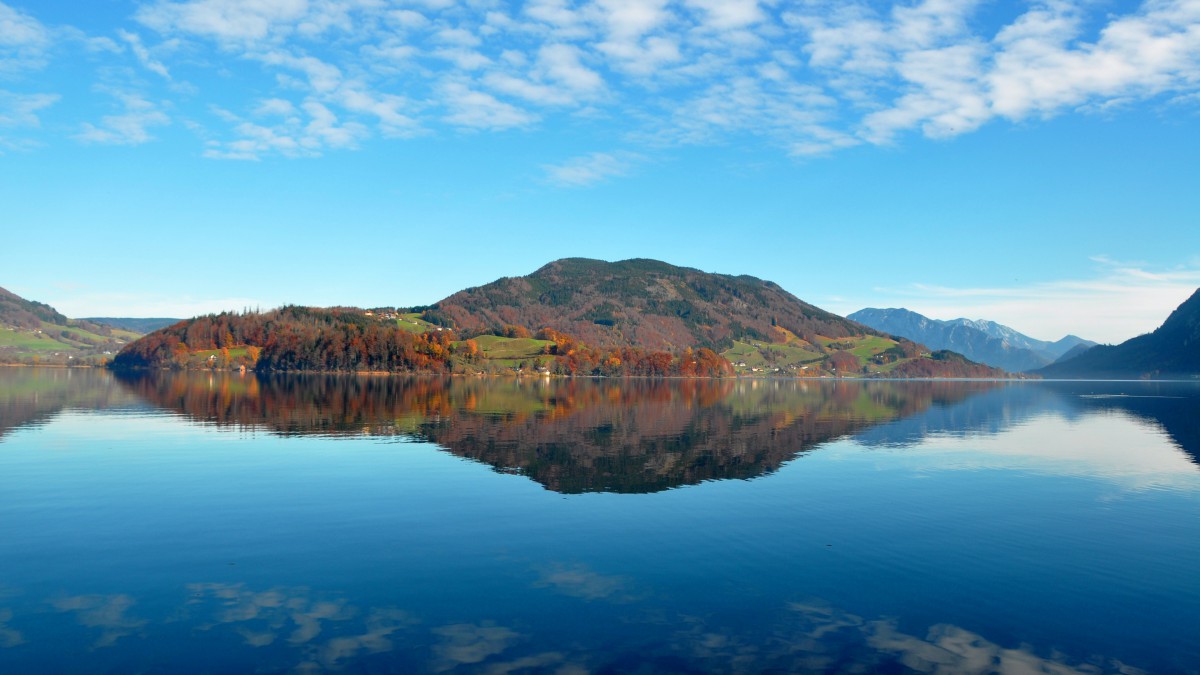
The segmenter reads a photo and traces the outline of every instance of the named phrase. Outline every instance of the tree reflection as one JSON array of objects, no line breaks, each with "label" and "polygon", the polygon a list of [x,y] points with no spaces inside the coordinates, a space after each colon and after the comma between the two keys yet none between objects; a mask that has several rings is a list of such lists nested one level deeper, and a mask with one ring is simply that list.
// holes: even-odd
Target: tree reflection
[{"label": "tree reflection", "polygon": [[153,373],[120,376],[135,393],[158,406],[182,413],[202,423],[235,428],[260,428],[284,435],[302,434],[396,436],[435,443],[456,455],[488,464],[498,471],[526,475],[551,490],[566,493],[604,491],[630,493],[651,492],[714,479],[748,479],[774,471],[785,462],[822,443],[940,405],[948,405],[999,385],[987,382],[838,382],[699,380],[541,380],[324,376],[278,376],[261,378],[223,374]]}]

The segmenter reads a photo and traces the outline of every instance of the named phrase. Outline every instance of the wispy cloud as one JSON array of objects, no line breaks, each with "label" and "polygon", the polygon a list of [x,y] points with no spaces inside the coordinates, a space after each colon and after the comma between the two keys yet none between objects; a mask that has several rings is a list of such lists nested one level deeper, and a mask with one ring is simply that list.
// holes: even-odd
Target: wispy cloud
[{"label": "wispy cloud", "polygon": [[[297,31],[303,26],[308,27],[307,32],[315,32],[315,23],[323,10],[310,8],[307,0],[196,0],[189,2],[173,2],[161,0],[142,7],[137,14],[138,20],[148,26],[161,31],[179,31],[224,41],[258,41],[275,38]],[[324,5],[341,3],[320,3]]]},{"label": "wispy cloud", "polygon": [[44,63],[46,51],[52,43],[51,33],[44,25],[31,16],[0,1],[0,75],[28,68],[40,67]]},{"label": "wispy cloud", "polygon": [[121,145],[139,145],[153,140],[152,128],[170,124],[170,118],[162,109],[160,105],[135,92],[109,89],[109,93],[116,99],[122,109],[120,113],[102,117],[98,124],[84,123],[81,129],[75,136],[77,140],[86,143]]},{"label": "wispy cloud", "polygon": [[1037,338],[1054,340],[1070,333],[1103,343],[1118,343],[1157,328],[1175,308],[1200,288],[1200,266],[1155,270],[1098,256],[1093,258],[1098,264],[1095,276],[1082,279],[1069,279],[1019,286],[997,287],[951,287],[933,284],[913,284],[906,287],[877,289],[878,295],[869,300],[857,299],[859,307],[845,300],[829,308],[846,313],[868,306],[902,306],[935,319],[981,318],[997,321]]},{"label": "wispy cloud", "polygon": [[538,116],[514,105],[503,101],[488,93],[474,89],[469,85],[462,82],[449,82],[444,85],[441,92],[448,112],[444,119],[453,125],[478,129],[497,130],[530,125],[538,120]]},{"label": "wispy cloud", "polygon": [[121,39],[126,42],[138,61],[148,70],[170,81],[171,76],[165,65],[160,61],[153,58],[141,39],[137,34],[124,30],[119,30],[118,34]]},{"label": "wispy cloud", "polygon": [[566,187],[584,187],[593,185],[614,177],[622,176],[630,172],[636,164],[644,159],[641,155],[625,152],[606,153],[598,152],[570,159],[562,163],[544,166],[548,180],[554,184]]},{"label": "wispy cloud", "polygon": [[57,102],[61,97],[55,94],[21,94],[0,90],[0,127],[13,126],[36,127],[40,125],[40,120],[37,113]]},{"label": "wispy cloud", "polygon": [[[530,129],[561,116],[597,111],[625,122],[625,140],[642,142],[647,153],[664,144],[708,144],[756,136],[777,152],[800,156],[823,155],[856,145],[904,143],[916,135],[944,140],[999,121],[1023,122],[1064,114],[1082,114],[1161,99],[1188,106],[1200,92],[1200,11],[1193,0],[1151,0],[1117,11],[1090,3],[1050,1],[1021,5],[1012,19],[1000,25],[988,20],[982,0],[922,0],[912,3],[810,1],[783,6],[758,0],[529,0],[515,4],[416,2],[404,7],[378,0],[146,0],[134,14],[135,25],[116,28],[115,34],[142,67],[166,80],[182,77],[199,62],[239,71],[249,62],[274,80],[222,90],[220,105],[237,119],[215,118],[236,137],[205,153],[213,157],[305,156],[302,139],[292,130],[258,124],[297,143],[261,141],[262,129],[243,126],[264,97],[323,106],[350,135],[333,144],[321,140],[320,149],[355,148],[373,137],[403,137],[439,131]],[[44,63],[56,33],[27,14],[0,2],[0,73]],[[141,138],[100,124],[84,131],[88,139]]]}]

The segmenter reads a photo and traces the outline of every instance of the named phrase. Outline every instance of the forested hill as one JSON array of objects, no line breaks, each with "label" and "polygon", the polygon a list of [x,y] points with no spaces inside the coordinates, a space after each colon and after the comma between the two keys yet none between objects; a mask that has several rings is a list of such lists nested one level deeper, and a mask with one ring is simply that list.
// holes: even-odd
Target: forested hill
[{"label": "forested hill", "polygon": [[898,340],[803,302],[773,283],[746,276],[713,275],[646,259],[612,263],[582,259],[557,260],[527,277],[508,278],[457,293],[432,307],[367,309],[286,307],[261,313],[228,313],[198,317],[158,330],[122,351],[112,365],[119,368],[254,368],[260,371],[346,371],[500,373],[624,376],[717,376],[754,373],[803,376],[998,377],[1005,373],[905,340]]},{"label": "forested hill", "polygon": [[1075,358],[1063,360],[1034,372],[1046,378],[1163,378],[1179,377],[1194,378],[1200,377],[1200,288],[1194,294],[1174,311],[1158,329],[1151,333],[1136,337],[1118,345],[1093,347]]},{"label": "forested hill", "polygon": [[540,327],[549,326],[576,336],[583,342],[601,347],[636,345],[647,349],[675,351],[689,347],[728,348],[736,338],[772,341],[778,326],[811,343],[817,335],[833,338],[883,334],[803,302],[774,283],[749,276],[714,274],[645,259],[610,262],[580,258],[553,261],[528,276],[504,278],[482,286],[461,291],[437,303],[425,318],[467,333],[482,332],[509,325]]}]

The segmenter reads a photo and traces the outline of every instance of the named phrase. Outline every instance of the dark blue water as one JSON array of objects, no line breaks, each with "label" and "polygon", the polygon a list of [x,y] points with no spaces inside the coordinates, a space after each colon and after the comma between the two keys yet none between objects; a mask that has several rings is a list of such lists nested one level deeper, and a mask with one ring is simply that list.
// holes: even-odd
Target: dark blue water
[{"label": "dark blue water", "polygon": [[1183,383],[592,382],[163,375],[117,379],[104,372],[0,368],[0,673],[463,672],[508,673],[723,672],[1200,672],[1200,386]]}]

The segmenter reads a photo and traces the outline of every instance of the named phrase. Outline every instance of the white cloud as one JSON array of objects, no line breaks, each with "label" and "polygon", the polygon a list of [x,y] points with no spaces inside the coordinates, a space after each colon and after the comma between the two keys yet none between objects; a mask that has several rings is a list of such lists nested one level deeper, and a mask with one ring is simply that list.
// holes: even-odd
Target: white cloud
[{"label": "white cloud", "polygon": [[115,90],[108,91],[118,100],[123,108],[121,113],[102,117],[99,124],[85,123],[75,136],[77,140],[87,143],[122,145],[139,145],[154,139],[149,130],[154,127],[169,125],[170,119],[160,106],[137,93]]},{"label": "white cloud", "polygon": [[[522,98],[533,103],[552,106],[576,106],[596,98],[604,89],[603,77],[581,63],[582,52],[574,46],[561,44],[544,45],[538,52],[536,64],[524,77],[502,72],[493,72],[483,77],[483,82],[497,92]],[[523,65],[525,59],[508,59],[516,65]]]},{"label": "white cloud", "polygon": [[687,0],[687,4],[702,11],[705,16],[705,24],[715,30],[726,30],[742,28],[761,21],[765,18],[763,13],[756,0]]},{"label": "white cloud", "polygon": [[913,6],[896,6],[887,17],[858,4],[830,12],[790,13],[787,21],[808,31],[810,64],[825,73],[830,87],[842,98],[868,110],[864,117],[844,121],[871,143],[891,143],[899,132],[915,129],[934,139],[971,131],[1000,116],[1018,122],[1032,116],[1046,116],[1087,105],[1100,109],[1113,102],[1134,102],[1169,92],[1191,92],[1200,87],[1200,9],[1190,0],[1147,2],[1130,14],[1111,16],[1093,43],[1083,40],[1087,16],[1079,6],[1061,2],[1038,3],[992,35],[970,33],[968,20],[979,4],[976,0],[929,0]]},{"label": "white cloud", "polygon": [[713,142],[731,133],[750,133],[783,140],[797,154],[819,154],[843,143],[838,134],[826,127],[833,120],[832,109],[837,103],[818,88],[785,78],[781,81],[745,75],[740,75],[713,84],[673,107],[672,115],[658,132],[658,137],[670,142],[703,143]]},{"label": "white cloud", "polygon": [[123,30],[119,30],[118,33],[122,40],[129,44],[131,50],[140,63],[148,70],[157,74],[170,81],[171,77],[169,72],[162,62],[154,59],[137,34]]},{"label": "white cloud", "polygon": [[862,121],[862,134],[866,140],[875,143],[890,143],[897,132],[920,126],[926,135],[933,138],[947,137],[976,129],[991,117],[988,103],[979,81],[985,52],[979,44],[964,44],[944,48],[915,51],[905,54],[895,68],[911,86],[911,90],[896,100],[891,108],[868,114]]},{"label": "white cloud", "polygon": [[41,124],[37,113],[57,102],[61,97],[55,94],[21,94],[0,90],[0,127],[37,127]]},{"label": "white cloud", "polygon": [[288,157],[319,157],[324,151],[353,148],[369,135],[369,130],[361,123],[343,120],[326,105],[311,99],[304,101],[299,107],[281,99],[270,99],[260,103],[255,112],[260,117],[268,118],[267,123],[252,122],[224,109],[213,109],[216,115],[234,125],[233,131],[239,137],[230,141],[210,140],[203,156],[212,159],[258,160],[267,154],[278,154]]},{"label": "white cloud", "polygon": [[341,84],[343,77],[342,72],[337,66],[308,55],[297,55],[283,51],[270,51],[260,54],[253,54],[251,58],[255,58],[269,65],[281,66],[301,72],[307,79],[308,85],[315,93],[327,93],[334,90]]},{"label": "white cloud", "polygon": [[492,60],[480,52],[471,49],[455,47],[455,48],[435,49],[430,54],[435,57],[451,63],[459,69],[465,71],[476,71],[491,65]]},{"label": "white cloud", "polygon": [[40,67],[44,62],[44,53],[51,43],[51,33],[36,19],[0,1],[0,74],[30,68]]},{"label": "white cloud", "polygon": [[671,15],[667,8],[667,0],[596,0],[595,7],[600,13],[609,31],[610,39],[621,40],[634,40],[655,30],[668,21]]},{"label": "white cloud", "polygon": [[255,114],[263,116],[290,116],[296,114],[296,108],[293,103],[287,100],[276,98],[269,98],[261,101],[255,109]]},{"label": "white cloud", "polygon": [[[423,0],[145,0],[134,19],[163,38],[156,43],[149,31],[115,28],[115,34],[146,69],[168,79],[200,64],[231,73],[221,105],[250,117],[262,99],[311,101],[325,108],[350,135],[326,136],[319,147],[354,147],[368,136],[406,136],[437,131],[439,126],[506,129],[582,112],[628,121],[625,138],[655,143],[721,143],[751,135],[792,156],[820,155],[859,144],[898,144],[914,134],[944,140],[1001,120],[1018,122],[1061,114],[1119,110],[1157,98],[1184,103],[1200,94],[1200,8],[1195,0],[1149,0],[1128,8],[1049,0],[1014,6],[1012,19],[994,24],[983,0],[925,0],[888,4],[870,1],[812,0],[789,4],[753,0],[530,0],[514,5]],[[64,28],[50,29],[0,1],[0,71],[39,64]],[[270,127],[276,137],[266,147],[304,146],[297,134]],[[258,82],[237,67],[249,59],[275,80]],[[79,34],[95,50],[101,43]]]},{"label": "white cloud", "polygon": [[161,0],[153,4],[143,6],[136,15],[140,22],[161,32],[179,31],[221,40],[242,41],[264,40],[275,33],[293,28],[306,14],[309,8],[308,0],[195,0],[188,2],[172,2]]},{"label": "white cloud", "polygon": [[593,185],[613,177],[626,175],[636,163],[643,160],[639,155],[628,153],[602,153],[598,152],[570,159],[557,165],[547,165],[543,167],[551,183],[566,187],[581,187]]},{"label": "white cloud", "polygon": [[482,41],[476,34],[461,28],[444,28],[436,32],[434,37],[437,41],[461,47],[474,47],[480,45]]},{"label": "white cloud", "polygon": [[330,148],[342,148],[353,147],[359,138],[365,134],[365,129],[360,125],[353,123],[340,123],[336,115],[325,106],[313,101],[304,103],[302,107],[310,115],[310,120],[305,127],[305,142],[314,146],[323,145]]},{"label": "white cloud", "polygon": [[414,29],[422,27],[428,24],[429,20],[422,14],[410,9],[399,9],[390,11],[386,15],[387,21],[392,25],[407,29]]},{"label": "white cloud", "polygon": [[342,107],[349,111],[374,116],[385,134],[396,136],[410,135],[416,131],[419,125],[413,117],[403,112],[412,106],[408,100],[403,97],[389,94],[382,94],[374,92],[361,83],[350,83],[338,89],[335,99]]},{"label": "white cloud", "polygon": [[445,121],[453,125],[472,128],[497,130],[530,125],[538,119],[536,115],[499,100],[489,94],[472,89],[466,84],[459,82],[447,82],[442,89],[442,99],[448,111]]},{"label": "white cloud", "polygon": [[530,0],[523,6],[523,13],[534,20],[552,27],[555,35],[560,39],[576,39],[590,35],[590,29],[586,25],[586,21],[581,12],[569,6],[567,0]]},{"label": "white cloud", "polygon": [[996,36],[995,68],[988,76],[995,113],[1017,120],[1032,114],[1050,114],[1091,101],[1123,97],[1142,98],[1173,90],[1193,90],[1200,84],[1200,9],[1195,2],[1148,2],[1139,13],[1114,19],[1104,27],[1097,42],[1077,43],[1084,21],[1072,8],[1055,5],[1030,12]]},{"label": "white cloud", "polygon": [[581,50],[571,45],[561,44],[551,44],[540,47],[538,54],[538,66],[541,73],[546,79],[554,81],[574,92],[589,94],[599,91],[604,86],[602,77],[596,72],[583,65]]}]

